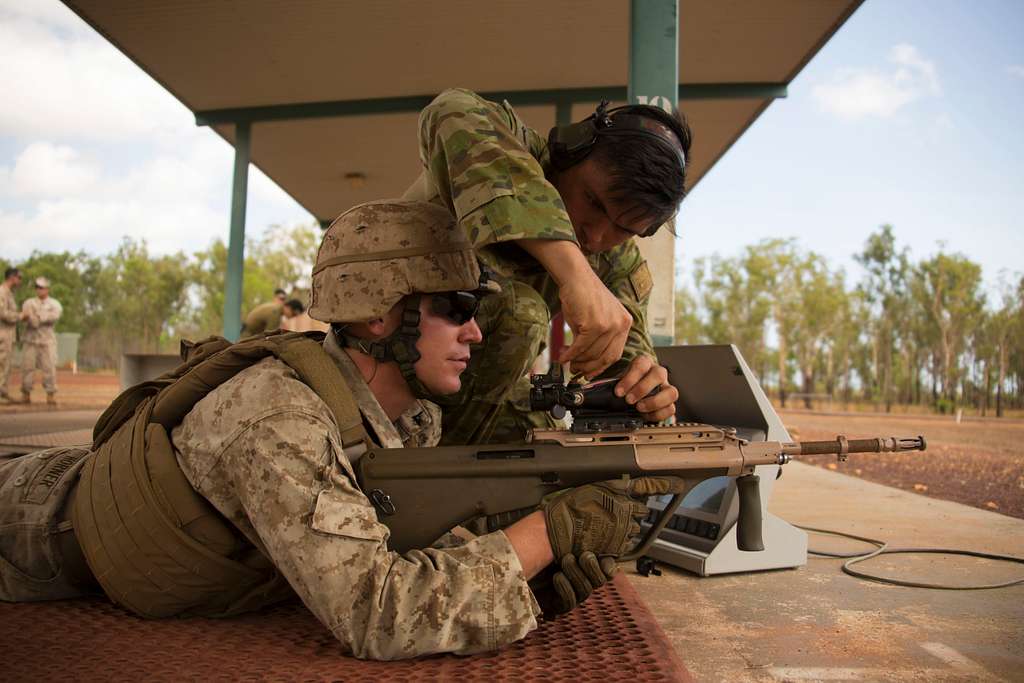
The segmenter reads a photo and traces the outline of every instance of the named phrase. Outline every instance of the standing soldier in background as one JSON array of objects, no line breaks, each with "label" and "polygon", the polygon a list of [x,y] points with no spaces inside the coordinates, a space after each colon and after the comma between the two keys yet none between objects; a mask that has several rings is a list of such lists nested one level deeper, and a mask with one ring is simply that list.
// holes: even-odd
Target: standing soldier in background
[{"label": "standing soldier in background", "polygon": [[286,293],[281,288],[274,291],[274,300],[261,304],[252,309],[245,318],[241,332],[242,337],[250,336],[277,329],[281,326],[282,318],[287,297]]},{"label": "standing soldier in background", "polygon": [[56,364],[57,346],[54,326],[62,314],[62,307],[58,301],[49,296],[50,281],[44,277],[37,277],[35,283],[36,297],[27,300],[23,303],[22,312],[26,325],[22,343],[22,398],[25,403],[30,403],[36,368],[43,372],[42,384],[47,396],[47,403],[52,406],[56,406]]},{"label": "standing soldier in background", "polygon": [[5,270],[3,283],[0,283],[0,399],[6,402],[11,401],[8,391],[8,383],[12,356],[14,349],[17,323],[25,319],[24,313],[19,312],[13,292],[21,285],[21,274],[17,268],[10,267]]}]

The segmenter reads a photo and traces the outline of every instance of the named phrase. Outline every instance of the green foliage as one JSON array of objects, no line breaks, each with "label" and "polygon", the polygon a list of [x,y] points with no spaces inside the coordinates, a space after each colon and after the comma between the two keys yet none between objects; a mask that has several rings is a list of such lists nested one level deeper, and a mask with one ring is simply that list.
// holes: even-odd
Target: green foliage
[{"label": "green foliage", "polygon": [[[17,264],[23,275],[23,284],[16,294],[18,304],[35,294],[30,281],[41,275],[51,280],[51,295],[61,302],[64,312],[56,331],[83,333],[79,346],[80,365],[116,367],[123,352],[177,352],[179,338],[198,338],[221,333],[227,250],[221,239],[191,257],[183,253],[161,256],[151,255],[145,242],[125,238],[114,253],[99,258],[83,254],[34,252],[25,262]],[[243,287],[243,311],[271,298],[275,289],[284,288],[291,296],[303,299],[321,233],[315,226],[298,226],[287,229],[272,225],[260,239],[248,241]],[[0,267],[11,265],[0,260]]]},{"label": "green foliage", "polygon": [[[321,233],[314,225],[301,225],[286,229],[276,225],[270,227],[261,239],[247,241],[244,264],[242,316],[259,304],[270,300],[277,288],[283,289],[292,297],[305,299],[304,293],[310,285],[310,271],[316,256]],[[196,253],[190,271],[190,312],[181,332],[195,338],[221,333],[223,326],[224,288],[227,259],[227,246],[218,238],[208,249]]]},{"label": "green foliage", "polygon": [[152,258],[145,241],[136,242],[125,237],[115,253],[105,258],[95,280],[94,289],[97,312],[91,318],[90,341],[103,340],[103,350],[100,354],[113,364],[123,352],[159,353],[169,331],[183,318],[189,271],[188,260],[184,253]]},{"label": "green foliage", "polygon": [[677,340],[737,344],[766,385],[773,386],[784,404],[797,376],[803,394],[825,393],[849,403],[859,390],[861,397],[889,409],[897,402],[931,405],[937,410],[953,411],[966,402],[985,410],[991,403],[1001,415],[1005,405],[1022,406],[1024,394],[1024,277],[1002,285],[1001,304],[986,309],[981,268],[962,255],[943,252],[914,264],[907,249],[898,246],[892,226],[884,225],[867,238],[863,250],[854,257],[864,270],[857,285],[848,287],[843,271],[833,271],[820,256],[802,251],[792,240],[766,240],[744,249],[738,256],[725,258],[717,255],[697,261],[694,276],[696,291],[677,289]]}]

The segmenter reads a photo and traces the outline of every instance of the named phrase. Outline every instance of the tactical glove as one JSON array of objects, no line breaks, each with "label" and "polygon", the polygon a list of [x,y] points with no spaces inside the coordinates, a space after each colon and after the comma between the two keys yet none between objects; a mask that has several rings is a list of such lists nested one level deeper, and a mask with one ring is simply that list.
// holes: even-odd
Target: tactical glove
[{"label": "tactical glove", "polygon": [[631,496],[645,496],[672,491],[678,484],[673,478],[645,477],[632,480],[615,480],[585,485],[554,494],[540,503],[545,515],[549,540],[555,558],[560,560],[567,555],[580,555],[588,550],[599,557],[608,555],[616,557],[625,553],[630,547],[629,540],[641,531],[637,520],[647,514],[646,505]]},{"label": "tactical glove", "polygon": [[592,592],[613,578],[618,568],[614,558],[606,556],[599,560],[593,552],[587,551],[577,557],[573,555],[565,555],[560,562],[561,570],[555,573],[552,578],[553,587],[558,597],[555,612],[559,614],[569,612],[589,597]]}]

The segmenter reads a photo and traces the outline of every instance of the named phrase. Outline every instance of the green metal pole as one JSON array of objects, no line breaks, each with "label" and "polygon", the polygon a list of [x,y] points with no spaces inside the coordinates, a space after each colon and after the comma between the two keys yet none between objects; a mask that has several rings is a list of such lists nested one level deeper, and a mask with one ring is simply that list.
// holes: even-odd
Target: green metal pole
[{"label": "green metal pole", "polygon": [[[679,94],[678,51],[679,0],[630,0],[630,34],[629,79],[627,89],[627,101],[631,104],[644,104],[659,107],[671,113],[677,111]],[[648,239],[656,243],[647,246],[650,253],[646,254],[654,275],[655,287],[649,306],[652,342],[657,346],[668,346],[674,344],[674,243],[663,229],[659,234]]]},{"label": "green metal pole", "polygon": [[647,104],[660,107],[668,111],[675,111],[678,105],[678,0],[631,0],[630,19],[630,54],[627,99],[630,104]]},{"label": "green metal pole", "polygon": [[223,322],[223,336],[232,341],[238,340],[241,330],[242,288],[244,265],[245,220],[247,197],[247,182],[250,153],[251,127],[249,122],[236,123],[235,150],[230,231],[225,282]]}]

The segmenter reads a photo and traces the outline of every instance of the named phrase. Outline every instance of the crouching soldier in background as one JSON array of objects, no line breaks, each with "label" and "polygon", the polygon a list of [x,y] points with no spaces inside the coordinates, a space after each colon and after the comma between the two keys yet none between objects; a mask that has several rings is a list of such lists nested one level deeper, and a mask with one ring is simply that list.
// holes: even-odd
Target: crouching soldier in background
[{"label": "crouching soldier in background", "polygon": [[591,559],[623,554],[645,506],[600,484],[569,489],[505,530],[478,536],[450,534],[434,547],[399,554],[388,550],[389,531],[356,481],[353,465],[369,447],[434,446],[440,437],[440,410],[423,396],[458,392],[472,345],[482,338],[474,317],[482,296],[497,287],[481,270],[467,237],[443,208],[425,203],[392,201],[365,204],[344,213],[326,230],[313,272],[312,315],[333,325],[328,335],[283,333],[231,343],[217,337],[190,347],[185,364],[162,378],[129,389],[99,418],[92,447],[59,448],[19,457],[0,465],[0,599],[21,601],[66,598],[99,591],[141,616],[232,615],[298,596],[349,652],[363,658],[392,659],[442,652],[470,653],[494,649],[523,637],[537,626],[539,606],[526,582],[557,557],[580,556],[593,584],[605,581],[611,570]]}]

